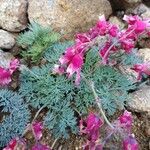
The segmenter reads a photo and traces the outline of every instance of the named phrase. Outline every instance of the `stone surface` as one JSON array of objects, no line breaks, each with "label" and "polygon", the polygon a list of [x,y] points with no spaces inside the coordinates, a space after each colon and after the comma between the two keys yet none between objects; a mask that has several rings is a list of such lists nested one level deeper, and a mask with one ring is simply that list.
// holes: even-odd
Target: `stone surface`
[{"label": "stone surface", "polygon": [[143,58],[144,62],[150,62],[150,48],[142,48],[144,49],[139,49],[139,55]]},{"label": "stone surface", "polygon": [[122,29],[126,26],[125,25],[122,20],[115,16],[113,16],[109,18],[109,21],[114,24],[118,25],[120,28],[121,29]]},{"label": "stone surface", "polygon": [[47,25],[59,30],[60,30],[64,33],[69,33],[73,32],[84,31],[88,29],[97,21],[99,16],[105,14],[106,18],[107,17],[112,13],[112,9],[110,4],[108,0],[82,0],[33,0],[29,0],[28,3],[29,3],[28,8],[28,16],[30,21],[36,21],[45,26]]},{"label": "stone surface", "polygon": [[6,31],[0,29],[0,48],[3,49],[11,49],[15,44],[15,40],[13,35]]},{"label": "stone surface", "polygon": [[140,0],[124,0],[126,3],[133,4],[138,3],[143,1]]},{"label": "stone surface", "polygon": [[128,103],[129,107],[133,110],[131,111],[142,112],[148,112],[149,115],[150,113],[150,86],[143,86],[145,87],[141,87],[143,88],[135,92],[130,94],[131,98],[131,101]]},{"label": "stone surface", "polygon": [[140,41],[138,43],[140,47],[145,48],[150,48],[150,38],[144,38],[140,39]]},{"label": "stone surface", "polygon": [[123,75],[124,75],[130,80],[134,83],[138,82],[137,81],[138,74],[133,70],[130,68],[132,66],[123,66],[122,65],[118,66],[120,68],[118,68]]},{"label": "stone surface", "polygon": [[140,14],[143,18],[150,18],[150,7],[147,6],[143,4],[138,5],[135,9],[134,9],[132,13],[136,14]]},{"label": "stone surface", "polygon": [[4,53],[1,49],[0,51],[0,66],[5,68],[6,67],[7,68],[9,66],[11,58],[12,59],[14,59],[14,57],[11,53],[5,52]]},{"label": "stone surface", "polygon": [[27,23],[27,1],[25,0],[0,0],[0,27],[9,31],[16,32],[18,32],[22,30],[26,27]]}]

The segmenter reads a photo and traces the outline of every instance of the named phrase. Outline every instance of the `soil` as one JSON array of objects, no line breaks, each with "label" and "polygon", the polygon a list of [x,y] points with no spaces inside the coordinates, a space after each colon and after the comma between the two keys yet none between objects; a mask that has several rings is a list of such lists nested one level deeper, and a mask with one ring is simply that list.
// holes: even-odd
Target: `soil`
[{"label": "soil", "polygon": [[[133,121],[132,131],[136,138],[139,144],[140,148],[140,150],[149,150],[150,138],[150,133],[149,129],[150,125],[150,116],[147,115],[149,114],[143,114],[132,112],[133,116],[134,122]],[[43,137],[41,141],[44,144],[51,146],[53,145],[54,141],[56,142],[54,147],[53,150],[82,150],[82,146],[85,142],[85,138],[84,136],[76,135],[71,135],[69,139],[60,139],[55,141],[52,136],[51,136],[49,131],[45,129],[43,135]],[[120,147],[122,147],[120,138],[114,137],[116,138],[111,138],[111,140],[107,142],[104,148],[104,150],[119,150],[123,149]],[[31,147],[32,147],[35,141],[34,140],[33,136],[29,131],[25,136],[25,137],[29,143],[28,142],[29,147]],[[122,112],[118,112],[113,116],[108,119],[112,120],[116,119]],[[44,112],[40,114],[40,119],[44,116],[45,112]],[[104,134],[104,131],[101,131],[101,135],[103,138]],[[33,113],[34,115],[34,112]]]}]

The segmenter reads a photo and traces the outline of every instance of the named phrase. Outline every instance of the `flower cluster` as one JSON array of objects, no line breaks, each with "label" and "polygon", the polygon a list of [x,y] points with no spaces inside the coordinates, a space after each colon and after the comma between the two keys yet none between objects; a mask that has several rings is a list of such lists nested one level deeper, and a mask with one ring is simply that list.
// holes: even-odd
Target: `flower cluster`
[{"label": "flower cluster", "polygon": [[42,137],[43,123],[41,122],[34,122],[32,125],[32,130],[34,137],[36,141],[36,143],[32,148],[32,150],[52,150],[46,145],[44,145],[39,142]]},{"label": "flower cluster", "polygon": [[[40,143],[41,137],[42,139],[42,134],[43,126],[42,122],[33,122],[35,123],[31,123],[33,124],[27,128],[30,130],[31,130],[34,136],[36,142],[34,146],[33,145],[32,150],[52,150],[46,145],[44,145]],[[2,149],[5,150],[16,150],[18,148],[22,150],[26,150],[27,149],[27,145],[25,139],[21,138],[16,138],[12,139],[9,143],[6,148]]]},{"label": "flower cluster", "polygon": [[14,59],[13,61],[12,59],[8,67],[9,68],[6,68],[0,67],[0,84],[1,86],[8,85],[11,81],[11,77],[14,71],[16,71],[16,69],[18,69],[20,64],[18,59]]},{"label": "flower cluster", "polygon": [[126,150],[138,150],[138,144],[134,136],[135,135],[131,133],[131,129],[133,120],[131,112],[128,112],[126,109],[123,114],[113,123],[114,128],[115,126],[114,131],[114,133],[119,133],[123,139],[123,149]]},{"label": "flower cluster", "polygon": [[8,144],[7,147],[6,147],[2,150],[16,150],[18,148],[22,150],[25,150],[26,148],[26,143],[24,139],[21,139],[17,137],[17,138],[12,139]]},{"label": "flower cluster", "polygon": [[[87,51],[93,46],[98,45],[99,49],[99,54],[102,59],[102,63],[106,65],[106,64],[110,64],[115,61],[110,59],[111,54],[119,53],[120,51],[124,51],[124,52],[129,54],[135,46],[136,42],[138,39],[140,35],[150,33],[150,20],[143,20],[138,16],[127,16],[125,15],[123,19],[128,23],[128,28],[126,29],[121,30],[118,26],[110,23],[105,19],[104,15],[99,18],[99,20],[96,25],[87,32],[85,33],[81,33],[76,35],[75,40],[75,44],[72,46],[66,49],[65,53],[63,54],[59,60],[59,65],[55,65],[54,69],[54,73],[56,73],[61,74],[66,73],[69,78],[75,73],[76,73],[76,79],[75,83],[79,85],[80,79],[80,77],[81,69],[84,63],[84,57]],[[108,39],[101,43],[100,37],[105,37]]]},{"label": "flower cluster", "polygon": [[92,113],[90,113],[86,120],[80,120],[80,133],[83,134],[83,133],[87,135],[87,141],[85,145],[83,146],[84,148],[84,150],[93,150],[97,149],[98,150],[102,150],[102,147],[100,143],[99,142],[100,134],[99,130],[102,125],[103,125],[103,121],[96,115]]},{"label": "flower cluster", "polygon": [[138,150],[138,143],[135,138],[133,134],[131,134],[132,120],[132,114],[126,110],[125,110],[123,114],[115,121],[112,124],[113,128],[109,128],[109,132],[107,137],[103,140],[103,142],[100,141],[100,133],[99,131],[102,125],[103,125],[103,121],[96,115],[92,113],[89,114],[86,120],[80,120],[80,133],[83,134],[83,133],[87,135],[87,141],[85,145],[83,147],[84,150],[102,150],[105,144],[110,137],[114,134],[119,133],[123,139],[123,150]]}]

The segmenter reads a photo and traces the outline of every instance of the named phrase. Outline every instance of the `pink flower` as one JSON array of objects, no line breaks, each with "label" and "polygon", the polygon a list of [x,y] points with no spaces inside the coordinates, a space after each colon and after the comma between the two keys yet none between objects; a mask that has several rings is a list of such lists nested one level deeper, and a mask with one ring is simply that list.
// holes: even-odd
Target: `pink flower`
[{"label": "pink flower", "polygon": [[150,63],[146,63],[142,64],[136,64],[132,67],[134,68],[130,68],[133,70],[138,73],[138,78],[136,79],[141,80],[142,79],[142,75],[143,73],[149,76],[150,74]]},{"label": "pink flower", "polygon": [[120,116],[119,119],[121,126],[122,126],[127,129],[128,129],[129,133],[130,132],[132,125],[132,120],[133,120],[131,112],[128,112],[126,109],[123,114],[123,115]]},{"label": "pink flower", "polygon": [[92,113],[90,113],[87,118],[86,120],[80,120],[80,130],[81,134],[83,133],[87,135],[88,137],[88,138],[85,145],[83,147],[84,150],[102,150],[102,146],[103,145],[99,144],[99,132],[100,128],[103,124],[103,121],[96,115]]},{"label": "pink flower", "polygon": [[20,63],[18,59],[15,59],[10,62],[9,70],[11,74],[15,71],[17,70],[15,69],[18,69],[20,65]]},{"label": "pink flower", "polygon": [[35,144],[32,148],[32,150],[51,150],[47,145],[43,145],[39,143]]},{"label": "pink flower", "polygon": [[90,42],[91,38],[90,40],[90,36],[89,38],[87,33],[84,33],[80,34],[82,33],[76,35],[76,42],[87,43],[85,42]]},{"label": "pink flower", "polygon": [[126,53],[130,53],[134,47],[135,45],[134,41],[129,39],[122,41],[121,44],[122,48],[124,49]]},{"label": "pink flower", "polygon": [[67,64],[71,59],[72,61],[73,56],[75,55],[75,51],[74,47],[70,47],[68,48],[67,48],[65,53],[59,60],[60,64],[62,65]]},{"label": "pink flower", "polygon": [[17,144],[17,140],[16,139],[12,139],[7,146],[7,147],[2,150],[15,150],[15,148]]},{"label": "pink flower", "polygon": [[36,140],[40,140],[42,136],[43,125],[42,122],[35,122],[32,124],[33,132],[34,136]]},{"label": "pink flower", "polygon": [[11,81],[11,74],[9,70],[5,69],[0,67],[0,85],[5,86],[3,85],[8,85]]},{"label": "pink flower", "polygon": [[[90,113],[85,121],[82,120],[80,123],[81,134],[82,133],[84,133],[88,135],[88,139],[89,141],[93,141],[93,142],[99,139],[99,130],[102,125],[103,125],[103,121],[96,115],[92,113]],[[86,124],[85,129],[84,128],[84,124]]]},{"label": "pink flower", "polygon": [[123,114],[116,120],[114,121],[112,125],[113,125],[114,129],[108,128],[108,132],[111,133],[111,132],[114,133],[118,133],[122,136],[124,137],[125,136],[131,133],[132,122],[133,120],[131,112],[128,112],[126,109]]},{"label": "pink flower", "polygon": [[138,150],[139,148],[138,143],[134,137],[134,135],[130,135],[125,139],[123,141],[123,150]]},{"label": "pink flower", "polygon": [[4,68],[0,67],[0,85],[5,86],[3,85],[8,85],[11,81],[11,76],[15,70],[19,67],[19,63],[18,59],[14,59],[13,61],[12,59],[8,68]]},{"label": "pink flower", "polygon": [[101,35],[101,36],[106,34],[108,30],[109,24],[106,20],[104,15],[103,15],[99,17],[99,20],[96,25],[95,29],[98,31],[99,35]]},{"label": "pink flower", "polygon": [[60,64],[59,69],[58,71],[58,67],[56,71],[56,68],[54,68],[56,72],[60,73],[59,74],[66,70],[66,72],[69,78],[72,77],[73,74],[76,73],[76,82],[75,80],[76,85],[78,85],[80,81],[80,74],[81,68],[83,64],[84,47],[84,46],[81,45],[83,44],[76,44],[75,46],[69,47],[70,48],[66,49],[66,53],[59,59],[61,66]]},{"label": "pink flower", "polygon": [[119,31],[119,30],[118,26],[114,25],[111,25],[108,32],[110,36],[111,34],[112,37],[116,37]]},{"label": "pink flower", "polygon": [[150,24],[148,20],[141,20],[143,19],[136,15],[134,16],[127,16],[125,15],[123,19],[128,22],[131,27],[132,25],[132,28],[136,30],[134,31],[138,34],[139,34],[145,31],[147,27],[149,27]]},{"label": "pink flower", "polygon": [[21,150],[26,150],[26,143],[24,139],[21,139],[17,137],[17,138],[12,139],[9,143],[6,148],[2,149],[5,150],[15,150],[19,148]]},{"label": "pink flower", "polygon": [[83,56],[81,54],[78,54],[74,55],[74,56],[70,62],[70,63],[67,68],[66,72],[68,73],[69,77],[70,77],[75,73],[73,72],[78,72],[76,71],[80,70],[81,66],[82,68],[83,62]]}]

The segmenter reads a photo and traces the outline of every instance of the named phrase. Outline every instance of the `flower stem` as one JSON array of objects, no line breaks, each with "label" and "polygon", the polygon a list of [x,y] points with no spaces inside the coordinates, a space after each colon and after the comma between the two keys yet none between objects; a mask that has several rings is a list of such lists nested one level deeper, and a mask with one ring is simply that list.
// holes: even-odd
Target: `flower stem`
[{"label": "flower stem", "polygon": [[32,130],[32,125],[34,121],[35,121],[39,114],[45,107],[45,105],[43,105],[36,113],[32,121],[27,127],[23,133],[22,136],[24,136],[31,128]]},{"label": "flower stem", "polygon": [[94,87],[94,83],[92,81],[92,84],[90,86],[94,96],[95,100],[102,115],[107,124],[112,128],[114,128],[110,122],[109,121],[105,114],[105,113],[102,108],[102,106],[100,102],[100,100],[96,92]]},{"label": "flower stem", "polygon": [[134,29],[130,31],[127,35],[123,36],[119,39],[117,39],[119,40],[113,43],[112,44],[108,49],[105,54],[103,58],[103,60],[105,60],[107,56],[110,51],[118,42],[124,38],[125,38],[131,34],[135,29]]},{"label": "flower stem", "polygon": [[100,99],[97,94],[94,87],[94,83],[90,81],[89,81],[85,78],[83,74],[82,73],[82,77],[90,88],[91,88],[91,90],[95,99],[95,101],[100,111],[100,112],[104,119],[107,124],[113,129],[114,129],[114,128],[106,116],[104,110],[103,112],[102,106],[100,102]]},{"label": "flower stem", "polygon": [[55,145],[58,140],[58,138],[56,138],[52,144],[51,149],[53,149]]}]

